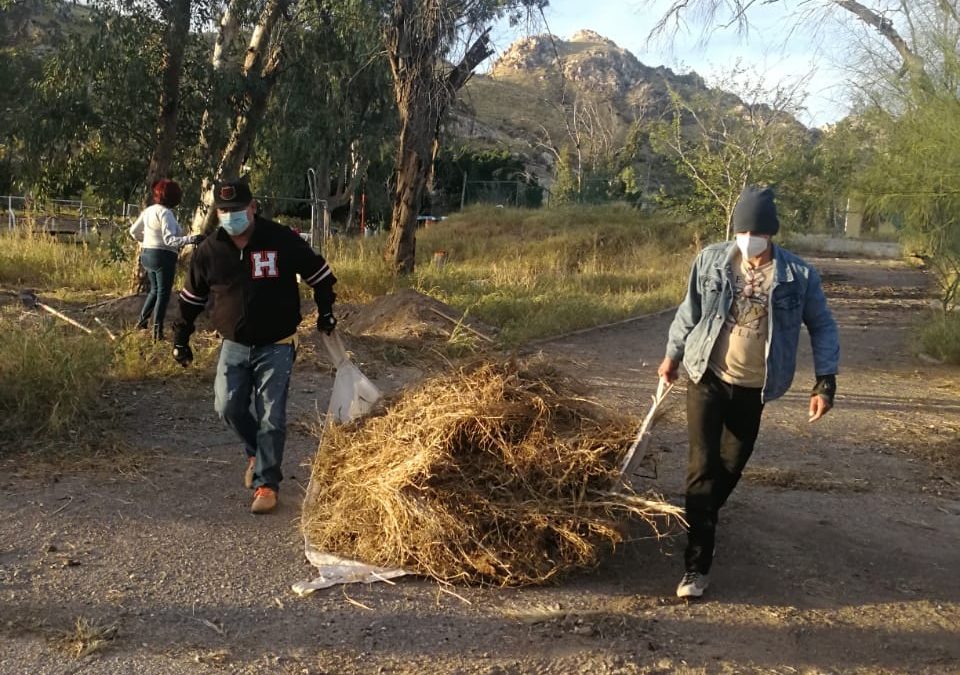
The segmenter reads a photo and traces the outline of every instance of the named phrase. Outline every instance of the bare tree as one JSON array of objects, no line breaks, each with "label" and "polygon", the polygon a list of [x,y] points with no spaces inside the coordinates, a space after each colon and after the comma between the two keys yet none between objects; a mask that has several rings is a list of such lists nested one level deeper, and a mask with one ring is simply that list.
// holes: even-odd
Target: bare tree
[{"label": "bare tree", "polygon": [[[924,60],[896,28],[895,17],[906,17],[909,21],[911,0],[901,0],[893,9],[887,2],[874,2],[872,6],[853,0],[811,0],[806,4],[810,9],[797,20],[822,20],[823,15],[833,9],[838,8],[855,17],[866,26],[876,31],[888,45],[896,51],[901,61],[901,72],[919,86],[926,86],[927,77]],[[735,25],[744,32],[748,29],[750,10],[757,6],[775,4],[783,0],[671,0],[671,4],[655,26],[653,34],[668,34],[683,25],[686,17],[692,15],[705,25]],[[948,7],[952,12],[957,13],[950,0],[935,0],[940,4]]]},{"label": "bare tree", "polygon": [[723,218],[725,237],[730,238],[733,210],[740,192],[751,182],[772,180],[772,168],[784,158],[784,154],[797,151],[799,137],[806,132],[793,116],[800,110],[804,96],[804,78],[791,83],[779,83],[771,88],[766,87],[762,78],[743,81],[743,72],[738,68],[723,81],[720,88],[728,90],[740,88],[740,97],[726,106],[718,103],[715,96],[701,94],[686,98],[670,89],[672,108],[669,122],[661,123],[652,137],[655,146],[676,164],[679,171],[693,182],[696,191],[705,197]]}]

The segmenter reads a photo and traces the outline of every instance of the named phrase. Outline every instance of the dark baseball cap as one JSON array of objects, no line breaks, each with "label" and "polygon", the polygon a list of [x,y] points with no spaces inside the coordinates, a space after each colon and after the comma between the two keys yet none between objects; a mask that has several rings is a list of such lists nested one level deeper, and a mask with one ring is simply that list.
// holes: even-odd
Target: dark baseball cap
[{"label": "dark baseball cap", "polygon": [[253,199],[248,183],[245,181],[224,181],[216,184],[214,188],[214,204],[215,208],[228,210],[246,207]]}]

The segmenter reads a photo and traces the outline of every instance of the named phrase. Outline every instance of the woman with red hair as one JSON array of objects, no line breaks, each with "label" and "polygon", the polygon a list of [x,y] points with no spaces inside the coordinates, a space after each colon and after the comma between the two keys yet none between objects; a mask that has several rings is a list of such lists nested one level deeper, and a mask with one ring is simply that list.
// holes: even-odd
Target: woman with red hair
[{"label": "woman with red hair", "polygon": [[172,209],[181,203],[182,193],[180,186],[174,180],[162,179],[155,183],[152,190],[154,204],[144,209],[129,230],[131,236],[141,244],[140,262],[147,272],[150,287],[136,327],[143,329],[147,327],[151,312],[153,316],[153,335],[156,340],[163,340],[163,323],[174,280],[179,250],[185,245],[198,244],[203,239],[203,235],[191,235],[183,236]]}]

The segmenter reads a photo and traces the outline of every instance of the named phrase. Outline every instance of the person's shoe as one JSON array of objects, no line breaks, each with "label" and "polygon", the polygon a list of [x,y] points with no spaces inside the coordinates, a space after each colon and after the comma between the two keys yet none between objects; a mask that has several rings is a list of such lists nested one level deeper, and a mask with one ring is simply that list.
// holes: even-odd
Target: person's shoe
[{"label": "person's shoe", "polygon": [[247,466],[244,473],[243,480],[244,487],[251,490],[253,487],[255,464],[255,457],[248,457]]},{"label": "person's shoe", "polygon": [[677,597],[682,598],[700,598],[709,585],[709,576],[696,572],[686,572],[678,585],[676,592]]},{"label": "person's shoe", "polygon": [[141,330],[145,330],[148,328],[148,324],[149,318],[140,319],[136,325],[136,329]]},{"label": "person's shoe", "polygon": [[255,514],[264,514],[269,513],[274,510],[277,504],[277,493],[274,489],[264,486],[262,486],[256,489],[253,502],[251,508],[251,512]]},{"label": "person's shoe", "polygon": [[153,327],[153,337],[154,341],[161,342],[164,340],[164,329],[163,324],[155,324]]}]

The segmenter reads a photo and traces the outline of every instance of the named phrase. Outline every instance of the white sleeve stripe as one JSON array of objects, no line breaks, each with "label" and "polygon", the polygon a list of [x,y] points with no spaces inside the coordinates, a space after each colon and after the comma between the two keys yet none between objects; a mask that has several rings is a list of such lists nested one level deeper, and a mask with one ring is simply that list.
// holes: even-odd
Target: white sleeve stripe
[{"label": "white sleeve stripe", "polygon": [[206,300],[195,300],[188,297],[182,291],[179,296],[181,300],[189,304],[196,305],[194,306],[204,307],[206,303]]},{"label": "white sleeve stripe", "polygon": [[332,272],[329,267],[326,265],[313,275],[304,281],[309,285],[314,285],[328,276],[332,275]]},{"label": "white sleeve stripe", "polygon": [[198,296],[190,292],[184,288],[185,289],[181,289],[180,294],[185,300],[192,300],[205,302],[207,298]]}]

